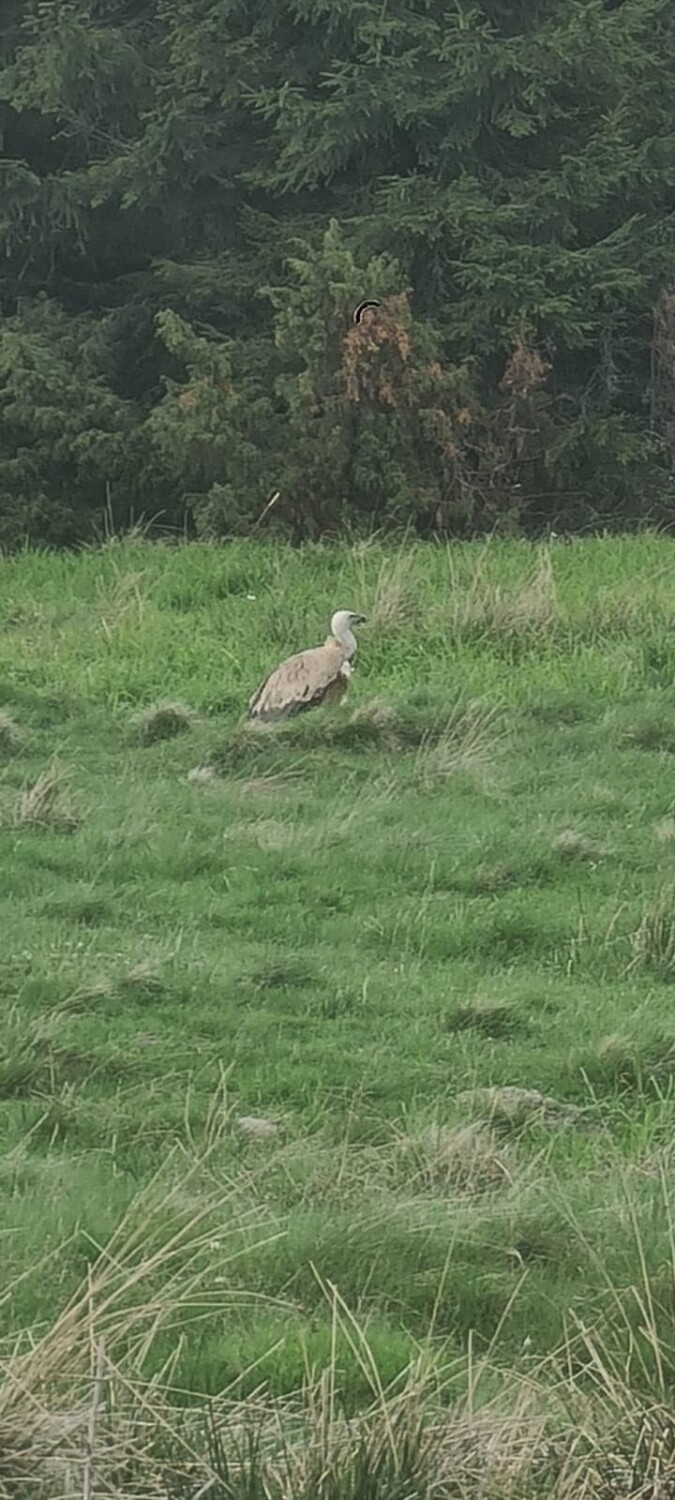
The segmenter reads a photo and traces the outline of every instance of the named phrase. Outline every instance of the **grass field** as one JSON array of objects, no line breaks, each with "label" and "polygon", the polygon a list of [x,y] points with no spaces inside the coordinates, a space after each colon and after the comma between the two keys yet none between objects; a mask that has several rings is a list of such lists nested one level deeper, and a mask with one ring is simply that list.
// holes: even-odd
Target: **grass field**
[{"label": "grass field", "polygon": [[[134,539],[75,556],[29,554],[0,562],[0,1248],[0,1482],[28,1463],[22,1493],[181,1494],[395,1500],[413,1496],[656,1496],[655,1475],[675,1474],[675,1445],[666,1416],[675,1386],[675,650],[675,545],[652,535],[634,539],[425,547],[156,546]],[[322,639],[335,606],[367,614],[348,703],[261,733],[243,725],[244,705],[263,674],[289,651]],[[264,1480],[261,1452],[235,1458],[196,1414],[206,1395],[228,1434],[281,1423],[294,1457]],[[114,1440],[96,1417],[102,1388],[116,1389]],[[45,1456],[56,1445],[76,1467],[55,1480]],[[86,1375],[99,1362],[92,1406]]]}]

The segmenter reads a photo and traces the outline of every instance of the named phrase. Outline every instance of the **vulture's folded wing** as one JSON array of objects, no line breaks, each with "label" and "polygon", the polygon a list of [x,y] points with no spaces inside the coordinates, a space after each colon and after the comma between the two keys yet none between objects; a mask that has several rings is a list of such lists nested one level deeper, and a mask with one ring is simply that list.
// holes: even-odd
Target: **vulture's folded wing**
[{"label": "vulture's folded wing", "polygon": [[337,641],[332,640],[323,645],[294,655],[282,663],[268,676],[249,702],[249,717],[262,720],[280,719],[321,703],[332,691],[347,685],[342,671],[346,658],[345,650]]}]

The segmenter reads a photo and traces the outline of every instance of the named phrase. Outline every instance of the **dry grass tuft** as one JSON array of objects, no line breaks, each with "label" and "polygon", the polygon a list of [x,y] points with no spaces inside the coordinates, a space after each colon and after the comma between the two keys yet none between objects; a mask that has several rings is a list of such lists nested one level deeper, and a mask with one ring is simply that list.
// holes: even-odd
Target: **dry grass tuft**
[{"label": "dry grass tuft", "polygon": [[188,772],[187,781],[193,784],[202,784],[206,785],[220,780],[216,768],[210,764],[205,764],[194,767]]},{"label": "dry grass tuft", "polygon": [[507,595],[499,586],[488,583],[478,571],[467,596],[458,599],[454,613],[454,627],[460,635],[483,630],[509,635],[530,632],[542,632],[550,628],[558,619],[559,609],[550,551],[547,546],[539,549],[536,563],[528,579],[516,592]]},{"label": "dry grass tuft", "polygon": [[465,1004],[461,1004],[445,1019],[445,1029],[450,1032],[474,1031],[492,1040],[496,1038],[507,1039],[527,1030],[526,1023],[514,1007],[502,1001],[478,996]]},{"label": "dry grass tuft", "polygon": [[548,1126],[584,1126],[588,1124],[587,1115],[581,1107],[542,1095],[538,1090],[526,1089],[511,1085],[473,1089],[458,1095],[458,1102],[465,1104],[496,1126],[519,1128],[533,1121]]},{"label": "dry grass tuft", "polygon": [[[382,1390],[366,1335],[333,1288],[324,1287],[338,1338],[348,1340],[374,1393],[363,1411],[347,1421],[336,1402],[338,1371],[331,1366],[320,1379],[308,1380],[301,1398],[277,1403],[260,1393],[241,1403],[220,1395],[201,1408],[171,1401],[171,1357],[159,1379],[143,1380],[144,1360],[161,1329],[218,1305],[202,1273],[223,1247],[216,1239],[181,1229],[143,1256],[127,1226],[127,1245],[116,1240],[65,1313],[26,1354],[9,1356],[0,1390],[0,1478],[8,1494],[18,1485],[44,1496],[115,1494],[121,1499],[168,1495],[243,1494],[293,1500],[302,1495],[366,1495],[381,1500],[404,1494],[418,1500],[462,1475],[462,1495],[522,1493],[541,1448],[544,1423],[523,1391],[513,1392],[508,1416],[485,1406],[476,1417],[461,1403],[444,1412],[434,1398],[434,1377],[421,1360],[411,1367],[397,1395]],[[153,1273],[160,1263],[173,1282],[174,1306],[156,1292]]]},{"label": "dry grass tuft", "polygon": [[360,838],[370,819],[378,819],[380,812],[396,797],[396,782],[391,776],[375,774],[354,790],[349,799],[345,798],[344,793],[327,804],[320,824],[303,841],[306,847],[319,847],[337,843],[357,830]]},{"label": "dry grass tuft", "polygon": [[595,862],[602,856],[603,851],[580,831],[569,826],[555,836],[552,842],[552,846],[555,851],[569,860],[577,859]]},{"label": "dry grass tuft", "polygon": [[136,717],[136,732],[141,743],[146,746],[175,736],[191,729],[195,722],[195,716],[192,710],[179,702],[165,701],[148,707]]},{"label": "dry grass tuft", "polygon": [[123,973],[119,981],[120,987],[148,998],[162,994],[165,989],[165,983],[157,966],[148,961],[142,961]]},{"label": "dry grass tuft", "polygon": [[668,816],[657,821],[654,825],[654,836],[659,842],[666,843],[672,842],[675,838],[675,818]]},{"label": "dry grass tuft", "polygon": [[18,749],[21,742],[21,735],[15,722],[9,713],[0,709],[0,753],[11,753]]},{"label": "dry grass tuft", "polygon": [[[616,1379],[591,1334],[578,1341],[590,1369],[601,1363],[595,1382],[606,1402],[583,1395],[561,1366],[558,1389],[547,1388],[538,1371],[523,1377],[512,1371],[508,1379],[486,1359],[476,1360],[468,1397],[452,1396],[426,1352],[408,1367],[397,1390],[383,1389],[366,1333],[333,1287],[323,1287],[337,1338],[347,1341],[371,1390],[371,1399],[357,1414],[347,1417],[341,1409],[337,1359],[318,1377],[309,1375],[298,1399],[274,1400],[262,1390],[243,1402],[221,1394],[202,1407],[173,1400],[167,1377],[144,1384],[113,1356],[92,1322],[88,1363],[71,1409],[65,1406],[66,1387],[59,1405],[37,1382],[26,1391],[26,1426],[2,1422],[1,1478],[7,1495],[25,1493],[45,1497],[115,1495],[120,1500],[152,1500],[170,1495],[192,1500],[210,1494],[264,1500],[362,1497],[377,1500],[427,1500],[452,1496],[459,1500],[608,1500],[612,1497],[672,1496],[675,1468],[672,1416],[666,1405],[639,1403]],[[482,1386],[492,1386],[496,1394],[485,1396]],[[21,1373],[11,1365],[8,1377]]]},{"label": "dry grass tuft", "polygon": [[385,751],[398,749],[401,744],[401,737],[399,731],[399,718],[395,708],[380,700],[375,699],[361,705],[351,714],[349,722],[356,726],[371,726],[376,733],[378,745]]},{"label": "dry grass tuft", "polygon": [[15,806],[15,822],[22,824],[31,824],[37,826],[56,828],[66,832],[74,832],[79,825],[79,819],[63,798],[61,776],[56,768],[50,768],[39,776],[35,782],[20,793]]},{"label": "dry grass tuft", "polygon": [[438,781],[460,773],[483,774],[490,770],[497,755],[503,747],[505,738],[504,729],[496,709],[488,709],[479,702],[457,706],[444,726],[438,731],[425,735],[415,757],[415,773],[423,786],[431,786]]},{"label": "dry grass tuft", "polygon": [[[239,1207],[236,1187],[208,1186],[217,1174],[211,1159],[221,1128],[214,1117],[210,1142],[186,1169],[186,1154],[177,1151],[150,1188],[135,1201],[107,1246],[96,1254],[81,1287],[48,1327],[0,1345],[0,1494],[56,1497],[114,1495],[120,1500],[157,1500],[161,1497],[248,1496],[252,1500],[298,1500],[303,1497],[427,1500],[453,1495],[459,1500],[566,1500],[669,1496],[675,1492],[675,1443],[670,1405],[632,1392],[608,1328],[604,1344],[595,1328],[581,1328],[548,1363],[533,1356],[524,1372],[496,1364],[492,1345],[469,1360],[466,1393],[460,1393],[456,1360],[447,1365],[426,1347],[386,1389],[365,1326],[346,1304],[337,1287],[314,1272],[333,1329],[331,1358],[319,1376],[310,1373],[295,1396],[275,1400],[261,1387],[242,1401],[224,1392],[201,1402],[173,1389],[182,1335],[198,1319],[206,1323],[242,1298],[229,1276],[245,1240],[268,1243],[277,1233]],[[400,1142],[399,1150],[433,1189],[511,1184],[505,1156],[489,1129],[435,1127]],[[344,1414],[341,1398],[340,1347],[349,1347],[369,1393],[356,1413]],[[617,1292],[617,1349],[626,1334]],[[35,1272],[50,1275],[59,1258],[52,1254]],[[238,1125],[271,1126],[271,1121],[242,1117]],[[215,1113],[221,1121],[223,1100],[219,1094]]]},{"label": "dry grass tuft", "polygon": [[141,624],[144,618],[146,598],[142,586],[146,584],[147,573],[137,571],[123,572],[116,568],[114,580],[99,587],[100,628],[107,641],[111,642],[118,631],[128,624],[134,623]]},{"label": "dry grass tuft", "polygon": [[298,833],[293,823],[271,818],[261,818],[234,826],[231,830],[233,836],[251,839],[261,850],[279,850],[291,847],[301,840],[302,835]]},{"label": "dry grass tuft", "polygon": [[628,973],[640,969],[656,972],[666,979],[675,979],[675,891],[663,890],[645,910],[638,926],[629,937],[633,956],[628,966]]},{"label": "dry grass tuft", "polygon": [[[255,1220],[234,1206],[234,1194],[226,1189],[207,1190],[204,1185],[208,1150],[188,1170],[177,1152],[150,1186],[136,1199],[107,1246],[98,1255],[92,1244],[92,1264],[82,1285],[48,1329],[0,1346],[0,1494],[28,1493],[48,1497],[102,1494],[142,1497],[172,1492],[168,1477],[195,1463],[199,1475],[194,1489],[215,1479],[207,1443],[198,1458],[187,1426],[182,1430],[168,1391],[180,1344],[180,1325],[204,1317],[229,1298],[227,1268],[237,1254],[237,1236],[255,1231]],[[149,1382],[146,1364],[154,1344],[173,1329],[175,1350]],[[35,1274],[53,1274],[59,1256],[50,1255]]]},{"label": "dry grass tuft", "polygon": [[675,1046],[672,1037],[662,1032],[656,1032],[639,1037],[614,1033],[604,1038],[595,1048],[595,1058],[588,1058],[587,1070],[594,1084],[610,1085],[624,1093],[637,1092],[641,1094],[654,1087],[669,1087],[675,1073]]},{"label": "dry grass tuft", "polygon": [[403,1135],[398,1139],[396,1154],[397,1166],[404,1168],[408,1177],[411,1169],[414,1177],[425,1189],[444,1192],[451,1190],[471,1193],[512,1182],[505,1151],[499,1149],[494,1131],[486,1125],[476,1122],[453,1127],[434,1124],[416,1133]]},{"label": "dry grass tuft", "polygon": [[402,555],[393,562],[386,561],[379,570],[372,605],[367,612],[367,623],[380,635],[396,631],[412,621],[416,612],[415,602],[410,583],[410,567],[406,555]]},{"label": "dry grass tuft", "polygon": [[278,1138],[283,1132],[282,1127],[277,1121],[263,1117],[251,1116],[239,1116],[234,1118],[233,1122],[237,1130],[243,1135],[256,1140],[266,1140]]}]

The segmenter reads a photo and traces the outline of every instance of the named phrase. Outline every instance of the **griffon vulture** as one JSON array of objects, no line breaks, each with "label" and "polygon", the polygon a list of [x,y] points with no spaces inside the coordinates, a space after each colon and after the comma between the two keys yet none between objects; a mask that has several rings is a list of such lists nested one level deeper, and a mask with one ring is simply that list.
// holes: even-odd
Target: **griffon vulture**
[{"label": "griffon vulture", "polygon": [[264,722],[278,721],[313,707],[340,700],[346,691],[351,671],[351,661],[357,649],[357,643],[352,628],[366,621],[361,614],[339,609],[332,617],[330,628],[331,632],[323,645],[296,654],[283,661],[265,680],[249,702],[248,718]]}]

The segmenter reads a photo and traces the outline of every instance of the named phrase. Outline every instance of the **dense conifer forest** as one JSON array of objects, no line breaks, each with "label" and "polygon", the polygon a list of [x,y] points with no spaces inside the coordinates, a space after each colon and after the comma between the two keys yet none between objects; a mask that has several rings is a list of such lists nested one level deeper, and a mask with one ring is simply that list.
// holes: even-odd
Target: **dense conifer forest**
[{"label": "dense conifer forest", "polygon": [[[0,544],[71,544],[138,520],[204,538],[276,530],[297,538],[407,527],[422,536],[602,529],[675,519],[675,6],[666,0],[236,0],[4,0],[0,25]],[[351,309],[364,296],[381,300],[377,318],[354,327]]]}]

